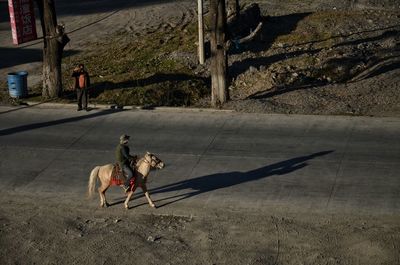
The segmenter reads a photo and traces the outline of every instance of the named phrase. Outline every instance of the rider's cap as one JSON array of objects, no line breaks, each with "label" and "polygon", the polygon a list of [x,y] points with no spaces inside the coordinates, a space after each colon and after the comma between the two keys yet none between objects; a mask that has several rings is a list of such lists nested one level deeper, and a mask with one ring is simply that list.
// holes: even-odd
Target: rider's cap
[{"label": "rider's cap", "polygon": [[129,135],[124,134],[120,136],[120,141],[128,140],[130,137]]}]

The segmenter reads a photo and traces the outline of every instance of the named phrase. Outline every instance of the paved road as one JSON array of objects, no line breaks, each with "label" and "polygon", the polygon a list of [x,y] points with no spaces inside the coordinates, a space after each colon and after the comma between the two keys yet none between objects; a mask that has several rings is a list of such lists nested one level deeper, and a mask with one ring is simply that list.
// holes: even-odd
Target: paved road
[{"label": "paved road", "polygon": [[[126,133],[132,136],[131,148],[141,155],[147,150],[160,156],[167,164],[166,168],[152,173],[149,185],[154,198],[161,207],[177,207],[195,202],[205,208],[210,204],[235,209],[247,208],[258,210],[273,206],[330,212],[400,213],[400,118],[371,118],[315,116],[259,115],[221,112],[167,111],[163,110],[147,111],[128,110],[120,111],[99,109],[88,112],[76,112],[74,108],[16,108],[0,107],[0,191],[34,192],[49,193],[62,192],[68,196],[84,196],[89,173],[94,166],[114,161],[114,149],[121,134]],[[114,188],[110,193],[110,201],[121,195],[119,188]]]}]

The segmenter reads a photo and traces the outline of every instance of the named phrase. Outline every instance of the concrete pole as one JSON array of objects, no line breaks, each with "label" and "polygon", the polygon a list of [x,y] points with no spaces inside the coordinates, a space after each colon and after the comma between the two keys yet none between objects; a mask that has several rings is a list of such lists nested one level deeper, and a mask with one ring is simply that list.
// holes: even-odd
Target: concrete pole
[{"label": "concrete pole", "polygon": [[204,32],[203,13],[203,0],[198,0],[198,36],[199,34],[198,44],[199,62],[200,64],[204,64],[205,60],[204,41]]}]

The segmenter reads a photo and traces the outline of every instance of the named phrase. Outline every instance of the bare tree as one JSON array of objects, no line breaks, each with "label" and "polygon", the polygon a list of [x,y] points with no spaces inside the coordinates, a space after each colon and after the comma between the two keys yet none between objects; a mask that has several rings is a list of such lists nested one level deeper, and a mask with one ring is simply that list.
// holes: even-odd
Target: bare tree
[{"label": "bare tree", "polygon": [[[234,43],[237,46],[251,41],[256,38],[261,31],[263,25],[262,18],[258,4],[252,4],[248,6],[242,11],[240,9],[238,0],[231,0],[230,4],[234,6],[235,9],[230,19],[227,19],[226,11],[225,0],[210,0],[210,5],[209,10],[211,30],[210,34],[211,54],[211,105],[214,107],[218,107],[225,103],[229,99],[228,86],[228,73],[227,52]],[[250,35],[248,33],[250,29]]]},{"label": "bare tree", "polygon": [[62,79],[61,66],[63,50],[65,46],[69,41],[69,37],[65,34],[63,26],[57,24],[57,19],[54,0],[35,0],[39,9],[42,29],[44,38],[43,57],[43,81],[42,96],[45,98],[51,98],[60,97],[62,92]]},{"label": "bare tree", "polygon": [[211,104],[213,107],[217,107],[223,104],[228,100],[227,81],[227,62],[226,39],[226,15],[225,0],[210,0],[211,36],[210,35],[211,53],[211,84],[212,88],[211,97]]}]

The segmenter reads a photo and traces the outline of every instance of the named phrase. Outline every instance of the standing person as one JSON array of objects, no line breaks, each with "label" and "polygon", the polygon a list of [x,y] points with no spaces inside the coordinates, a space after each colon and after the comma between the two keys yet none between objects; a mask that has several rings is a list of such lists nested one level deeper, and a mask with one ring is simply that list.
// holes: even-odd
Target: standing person
[{"label": "standing person", "polygon": [[88,112],[88,89],[90,85],[90,78],[88,73],[85,69],[83,64],[79,64],[78,67],[74,68],[72,75],[75,79],[75,83],[74,87],[77,93],[78,107],[78,111],[84,109]]},{"label": "standing person", "polygon": [[122,170],[127,176],[127,178],[123,188],[125,188],[124,189],[126,193],[129,189],[130,185],[130,181],[134,174],[134,170],[131,168],[130,164],[131,160],[136,160],[136,156],[132,156],[128,153],[130,152],[128,145],[129,140],[130,136],[124,134],[120,136],[120,141],[117,147],[116,148],[116,158],[117,162]]}]

